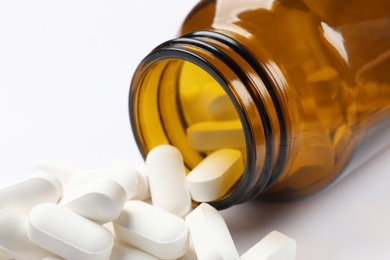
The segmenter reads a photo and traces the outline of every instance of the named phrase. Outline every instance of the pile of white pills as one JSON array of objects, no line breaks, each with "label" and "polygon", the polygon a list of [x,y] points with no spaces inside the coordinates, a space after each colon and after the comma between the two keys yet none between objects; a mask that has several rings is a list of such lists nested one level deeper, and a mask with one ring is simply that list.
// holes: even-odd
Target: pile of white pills
[{"label": "pile of white pills", "polygon": [[[191,260],[195,259],[206,260],[290,260],[295,258],[296,244],[294,240],[276,231],[272,232],[241,256],[238,253],[226,224],[219,212],[207,203],[221,197],[236,182],[243,170],[243,162],[240,150],[228,149],[215,150],[187,175],[181,154],[176,148],[168,145],[155,147],[148,155],[146,161],[146,170],[135,169],[128,161],[118,161],[103,169],[90,169],[59,160],[50,159],[40,163],[35,167],[33,176],[28,179],[0,190],[0,259],[33,260],[53,260],[58,259],[81,260],[123,260],[132,259],[141,260],[168,259]],[[194,210],[192,201],[201,202]]]}]

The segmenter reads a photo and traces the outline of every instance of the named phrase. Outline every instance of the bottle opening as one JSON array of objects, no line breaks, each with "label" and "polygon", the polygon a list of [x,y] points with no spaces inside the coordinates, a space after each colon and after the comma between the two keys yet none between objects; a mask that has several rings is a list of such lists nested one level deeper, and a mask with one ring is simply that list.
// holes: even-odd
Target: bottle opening
[{"label": "bottle opening", "polygon": [[153,148],[162,144],[170,144],[178,148],[182,153],[187,170],[190,171],[212,152],[224,148],[233,148],[241,151],[244,165],[247,152],[244,131],[237,108],[240,104],[235,103],[234,94],[227,85],[223,86],[211,75],[201,67],[187,60],[176,58],[164,58],[156,61],[148,66],[137,82],[138,87],[132,87],[132,91],[137,89],[137,93],[133,93],[130,102],[136,102],[136,105],[130,105],[138,111],[133,111],[133,122],[137,122],[133,127],[139,147],[144,156]]},{"label": "bottle opening", "polygon": [[[231,189],[212,202],[213,207],[221,209],[250,200],[258,196],[267,186],[270,180],[277,177],[284,164],[285,153],[279,151],[279,146],[285,136],[284,125],[280,124],[282,116],[272,85],[263,69],[245,48],[231,38],[215,32],[202,31],[171,40],[158,46],[141,62],[134,74],[130,91],[129,105],[131,122],[134,135],[141,153],[145,156],[154,147],[163,144],[175,145],[182,153],[188,171],[196,166],[213,151],[223,148],[231,148],[241,151],[244,169]],[[274,172],[274,165],[279,165]],[[274,158],[278,158],[277,164]]]}]

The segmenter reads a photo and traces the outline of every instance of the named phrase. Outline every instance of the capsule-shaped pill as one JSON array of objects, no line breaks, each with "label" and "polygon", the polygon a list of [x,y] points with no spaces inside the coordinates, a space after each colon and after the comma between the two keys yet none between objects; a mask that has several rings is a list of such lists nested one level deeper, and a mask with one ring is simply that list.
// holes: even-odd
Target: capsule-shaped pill
[{"label": "capsule-shaped pill", "polygon": [[112,222],[109,222],[102,225],[102,226],[108,230],[114,235],[115,235],[115,233],[114,229],[113,224]]},{"label": "capsule-shaped pill", "polygon": [[129,192],[130,196],[129,199],[136,200],[143,200],[150,199],[150,193],[148,179],[146,175],[146,165],[144,164],[135,163],[134,161],[127,159],[122,159],[124,158],[120,159],[116,159],[111,165],[110,168],[112,169],[116,169],[123,170],[129,172],[135,172],[137,176],[138,180],[138,184],[137,182],[136,187],[131,195]]},{"label": "capsule-shaped pill", "polygon": [[181,218],[141,201],[128,201],[118,219],[114,223],[114,227],[117,238],[161,259],[175,259],[184,255],[188,249],[189,244],[188,233],[188,229],[185,221]]},{"label": "capsule-shaped pill", "polygon": [[176,260],[198,260],[193,244],[191,238],[189,240],[189,248],[185,254],[181,257]]},{"label": "capsule-shaped pill", "polygon": [[208,202],[213,201],[225,195],[238,179],[242,176],[244,169],[242,156],[240,151],[233,149],[222,149],[214,152],[209,155],[188,174],[187,179],[187,183],[192,199],[199,202]]},{"label": "capsule-shaped pill", "polygon": [[66,259],[101,260],[109,260],[114,241],[113,235],[106,229],[98,224],[83,217],[75,213],[64,207],[48,203],[35,206],[30,213],[27,232],[29,238],[32,242],[57,255]]},{"label": "capsule-shaped pill", "polygon": [[140,173],[136,170],[132,168],[122,168],[117,167],[113,168],[109,168],[93,169],[80,172],[74,175],[69,181],[68,185],[68,189],[71,190],[76,189],[90,182],[99,178],[107,178],[115,181],[122,186],[125,190],[127,194],[127,199],[143,199],[148,197],[148,184],[146,176]]},{"label": "capsule-shaped pill", "polygon": [[240,259],[237,251],[227,226],[223,218],[216,209],[206,203],[202,203],[197,208],[187,215],[185,219],[188,225],[190,234],[198,259],[203,260],[236,260]]},{"label": "capsule-shaped pill", "polygon": [[297,245],[295,240],[277,231],[273,231],[251,248],[245,253],[241,256],[241,260],[291,260],[295,259]]},{"label": "capsule-shaped pill", "polygon": [[178,149],[169,145],[161,145],[150,151],[146,158],[147,172],[152,200],[153,205],[178,216],[184,217],[192,208],[192,204],[186,181],[186,175],[182,155]]},{"label": "capsule-shaped pill", "polygon": [[118,242],[116,242],[113,249],[110,260],[159,260],[159,258],[158,258],[130,245],[128,245]]},{"label": "capsule-shaped pill", "polygon": [[75,174],[78,172],[86,170],[88,167],[68,161],[63,159],[55,158],[45,158],[36,165],[33,168],[33,172],[38,172],[43,171],[48,172],[60,179],[60,180],[63,184],[67,184],[68,180]]},{"label": "capsule-shaped pill", "polygon": [[0,259],[13,259],[22,260],[41,259],[51,253],[37,246],[30,241],[27,236],[27,231],[26,231],[28,219],[26,215],[20,213],[15,210],[11,209],[4,209],[0,211]]},{"label": "capsule-shaped pill", "polygon": [[66,194],[60,204],[70,209],[80,215],[100,223],[106,223],[115,219],[118,217],[127,199],[127,194],[123,187],[113,180],[107,179],[97,179],[80,187]]},{"label": "capsule-shaped pill", "polygon": [[220,149],[225,148],[236,148],[240,149],[245,147],[245,137],[240,120],[232,120],[230,121],[212,121],[202,122],[192,125],[187,128],[187,136],[190,147],[195,150],[203,152],[211,151]]},{"label": "capsule-shaped pill", "polygon": [[57,203],[62,196],[63,188],[62,184],[58,178],[49,173],[45,172],[36,172],[36,175],[30,178],[2,189],[0,189],[0,210],[6,208],[13,208],[22,212],[28,214],[33,207],[38,204],[46,202]]}]

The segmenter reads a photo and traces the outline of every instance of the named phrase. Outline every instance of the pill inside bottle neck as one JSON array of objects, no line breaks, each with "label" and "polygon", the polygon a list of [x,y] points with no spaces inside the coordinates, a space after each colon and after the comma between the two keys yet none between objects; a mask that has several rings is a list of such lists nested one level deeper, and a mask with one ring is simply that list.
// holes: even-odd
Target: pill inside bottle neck
[{"label": "pill inside bottle neck", "polygon": [[[218,70],[200,62],[196,64],[182,57],[170,57],[156,60],[148,56],[138,68],[132,81],[129,106],[133,132],[140,150],[144,157],[153,148],[162,144],[170,144],[177,147],[182,153],[188,173],[212,152],[225,148],[232,148],[241,151],[245,169],[238,181],[220,201],[232,200],[225,205],[235,204],[238,198],[244,199],[244,194],[255,189],[264,172],[263,168],[266,157],[265,140],[263,126],[255,104],[246,88],[234,73],[222,73]],[[236,198],[230,198],[238,191]]]},{"label": "pill inside bottle neck", "polygon": [[167,59],[158,62],[145,73],[138,97],[139,108],[138,118],[142,134],[141,139],[143,148],[149,150],[156,146],[163,144],[171,144],[179,148],[183,155],[185,163],[188,169],[192,169],[202,161],[210,153],[221,148],[232,148],[240,150],[245,158],[246,148],[244,130],[237,111],[231,98],[223,87],[208,73],[198,66],[188,61],[177,59]]}]

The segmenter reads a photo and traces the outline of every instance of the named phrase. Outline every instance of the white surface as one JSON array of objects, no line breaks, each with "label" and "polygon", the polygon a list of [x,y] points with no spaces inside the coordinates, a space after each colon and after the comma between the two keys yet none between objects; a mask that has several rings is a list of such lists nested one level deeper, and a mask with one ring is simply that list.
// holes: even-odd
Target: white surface
[{"label": "white surface", "polygon": [[[0,186],[22,179],[29,174],[34,164],[46,156],[51,155],[96,167],[106,166],[119,157],[131,157],[140,160],[131,132],[128,118],[127,103],[130,79],[136,66],[149,51],[160,43],[174,37],[186,13],[197,1],[193,0],[93,1],[41,1],[14,0],[10,1],[0,1],[0,117],[1,121],[0,136]],[[239,251],[243,253],[269,232],[276,229],[295,239],[298,245],[297,259],[335,260],[390,259],[390,173],[390,148],[330,189],[304,200],[283,204],[252,202],[223,212]]]}]

